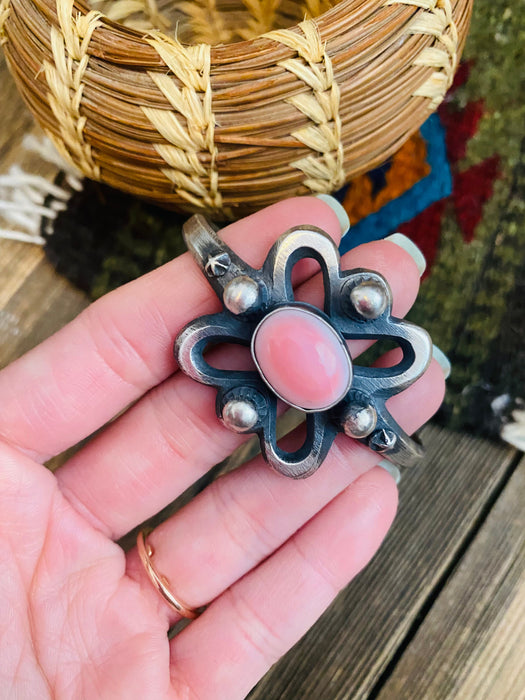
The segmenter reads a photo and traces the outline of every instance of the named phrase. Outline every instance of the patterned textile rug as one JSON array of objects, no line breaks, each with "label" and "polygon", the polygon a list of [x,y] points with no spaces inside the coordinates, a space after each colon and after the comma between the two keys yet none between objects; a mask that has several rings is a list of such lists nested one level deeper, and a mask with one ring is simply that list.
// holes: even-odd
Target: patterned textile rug
[{"label": "patterned textile rug", "polygon": [[[469,40],[454,85],[439,109],[390,161],[374,171],[357,178],[337,194],[348,211],[353,227],[342,243],[342,252],[363,242],[380,238],[399,230],[412,238],[422,248],[428,263],[421,294],[410,318],[429,329],[435,341],[453,362],[447,398],[438,420],[454,427],[496,437],[501,433],[523,449],[525,445],[525,215],[525,141],[523,137],[525,118],[525,7],[521,0],[476,0]],[[184,249],[180,234],[181,218],[86,179],[82,188],[73,189],[66,205],[54,221],[42,220],[41,233],[48,257],[58,269],[94,298],[172,258]],[[61,189],[69,186],[64,172],[56,180]]]}]

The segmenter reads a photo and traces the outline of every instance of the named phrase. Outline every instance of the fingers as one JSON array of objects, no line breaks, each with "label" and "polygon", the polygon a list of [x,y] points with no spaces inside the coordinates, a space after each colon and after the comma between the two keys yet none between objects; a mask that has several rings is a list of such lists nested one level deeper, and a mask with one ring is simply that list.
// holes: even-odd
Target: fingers
[{"label": "fingers", "polygon": [[232,700],[244,698],[260,677],[289,649],[295,644],[330,604],[338,593],[369,561],[380,545],[394,517],[397,503],[397,492],[392,478],[383,470],[376,468],[356,481],[333,500],[265,562],[215,600],[205,613],[171,641],[172,682],[177,695],[196,697],[205,700],[227,697]]},{"label": "fingers", "polygon": [[[219,301],[189,256],[185,254],[147,275],[113,292],[92,305],[71,323],[39,346],[0,372],[0,436],[41,461],[60,452],[92,433],[129,404],[170,375],[176,369],[172,349],[174,339],[180,329],[196,316],[219,310]],[[335,212],[324,202],[312,196],[281,202],[223,229],[221,235],[249,264],[260,267],[274,239],[289,227],[309,223],[323,228],[337,241],[340,236],[340,225]],[[314,268],[309,263],[297,272],[305,280]]]},{"label": "fingers", "polygon": [[[177,594],[191,607],[199,607],[214,599],[273,552],[358,477],[377,464],[382,457],[340,433],[321,468],[307,479],[297,481],[283,477],[267,467],[261,457],[218,479],[176,514],[154,530],[149,539],[155,551],[155,565],[176,587]],[[433,361],[425,374],[403,393],[396,395],[389,400],[389,409],[404,430],[411,434],[433,415],[441,403],[444,393],[444,375],[437,362]],[[145,593],[151,594],[151,585],[145,577],[134,550],[128,557],[130,571],[142,581]]]},{"label": "fingers", "polygon": [[[229,455],[245,438],[222,427],[215,414],[215,389],[197,383],[178,373],[151,392],[97,437],[56,473],[59,483],[68,499],[107,534],[117,538],[158,511],[175,498],[211,467]],[[419,274],[413,259],[401,248],[391,243],[383,242],[362,246],[343,257],[343,267],[370,267],[385,275],[393,291],[395,314],[404,315],[413,303],[419,286]],[[321,274],[300,286],[298,295],[317,305],[322,299],[323,289]],[[363,347],[358,340],[357,348]]]}]

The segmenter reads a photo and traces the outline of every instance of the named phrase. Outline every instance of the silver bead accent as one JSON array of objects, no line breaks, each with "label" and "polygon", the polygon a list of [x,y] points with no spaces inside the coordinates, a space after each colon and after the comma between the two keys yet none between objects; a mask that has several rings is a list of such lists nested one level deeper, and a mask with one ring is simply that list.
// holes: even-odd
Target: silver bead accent
[{"label": "silver bead accent", "polygon": [[345,412],[342,419],[343,430],[347,436],[358,439],[366,437],[372,433],[376,426],[377,422],[377,414],[375,409],[372,405],[355,404],[351,404]]},{"label": "silver bead accent", "polygon": [[377,430],[371,437],[368,444],[370,448],[377,452],[381,453],[391,449],[396,445],[397,437],[393,430],[382,428],[384,429]]},{"label": "silver bead accent", "polygon": [[259,417],[255,406],[250,402],[236,399],[232,399],[226,403],[222,411],[222,419],[225,425],[230,429],[235,432],[241,433],[250,430],[257,422]]},{"label": "silver bead accent", "polygon": [[353,306],[360,316],[370,320],[375,319],[382,315],[386,308],[388,303],[388,297],[385,288],[378,282],[374,280],[368,280],[360,283],[353,287],[350,293],[350,299]]},{"label": "silver bead accent", "polygon": [[257,306],[260,301],[260,290],[256,281],[247,275],[241,275],[231,280],[225,287],[223,294],[223,301],[226,308],[231,312],[235,314],[241,314]]},{"label": "silver bead accent", "polygon": [[217,255],[209,257],[205,267],[206,274],[211,277],[221,277],[227,272],[231,264],[231,260],[229,254],[224,252]]}]

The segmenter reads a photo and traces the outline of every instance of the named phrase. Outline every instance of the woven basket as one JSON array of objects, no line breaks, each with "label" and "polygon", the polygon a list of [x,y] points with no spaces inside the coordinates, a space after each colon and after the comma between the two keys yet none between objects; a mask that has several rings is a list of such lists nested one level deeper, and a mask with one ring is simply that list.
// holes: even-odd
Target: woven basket
[{"label": "woven basket", "polygon": [[63,155],[87,176],[168,207],[188,212],[199,211],[220,219],[237,218],[284,197],[334,191],[350,178],[383,162],[400,147],[438,105],[452,81],[469,23],[472,0],[305,0],[187,0],[156,5],[154,0],[92,0],[92,6],[74,0],[0,0],[0,35],[9,67],[28,106]]}]

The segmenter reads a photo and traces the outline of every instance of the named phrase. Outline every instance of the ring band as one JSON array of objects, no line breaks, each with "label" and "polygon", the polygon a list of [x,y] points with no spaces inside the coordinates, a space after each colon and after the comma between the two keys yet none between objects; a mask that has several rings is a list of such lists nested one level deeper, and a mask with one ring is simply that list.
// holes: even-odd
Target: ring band
[{"label": "ring band", "polygon": [[137,548],[141,561],[150,580],[169,606],[177,613],[184,618],[193,619],[199,616],[200,610],[188,607],[183,603],[172,593],[168,579],[156,570],[152,562],[154,551],[152,547],[147,541],[147,537],[148,531],[142,530],[138,533],[137,540]]}]

